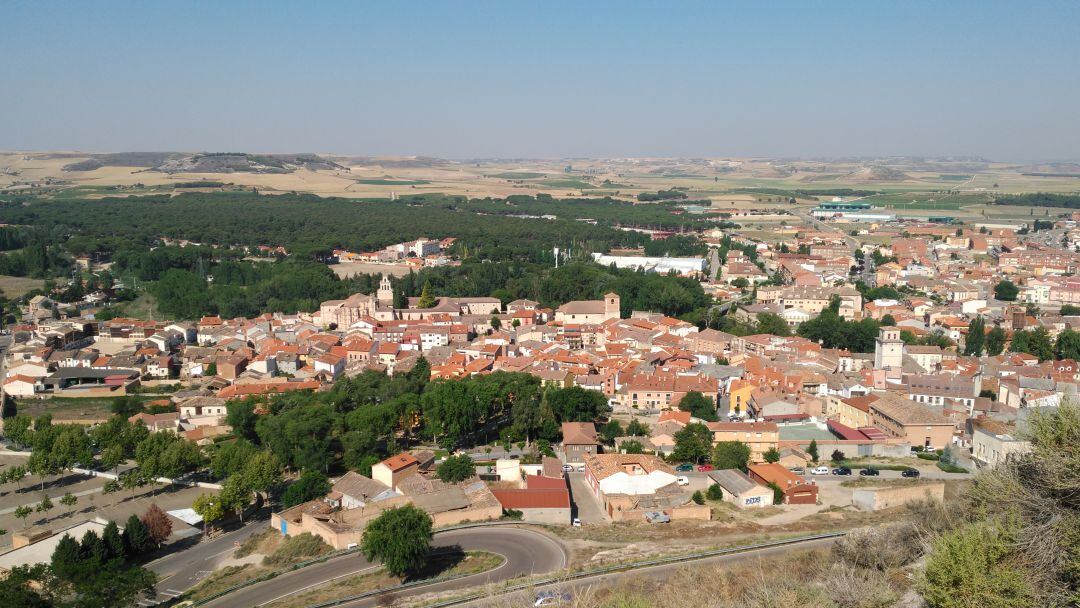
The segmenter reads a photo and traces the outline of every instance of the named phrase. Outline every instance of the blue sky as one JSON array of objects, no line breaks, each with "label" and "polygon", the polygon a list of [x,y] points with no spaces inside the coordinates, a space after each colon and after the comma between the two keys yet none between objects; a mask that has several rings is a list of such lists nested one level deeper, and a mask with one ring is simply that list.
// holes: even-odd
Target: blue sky
[{"label": "blue sky", "polygon": [[471,157],[980,155],[1001,160],[1080,159],[1080,2],[911,2],[271,2],[47,2],[0,1],[0,149],[163,150],[314,152]]}]

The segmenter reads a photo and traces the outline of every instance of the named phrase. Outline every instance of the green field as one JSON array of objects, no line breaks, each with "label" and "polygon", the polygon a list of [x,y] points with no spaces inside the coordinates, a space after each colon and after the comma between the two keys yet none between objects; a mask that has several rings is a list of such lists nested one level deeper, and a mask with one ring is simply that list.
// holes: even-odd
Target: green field
[{"label": "green field", "polygon": [[556,188],[585,189],[591,189],[596,188],[596,186],[583,180],[573,179],[551,179],[539,181],[539,184],[547,187]]}]

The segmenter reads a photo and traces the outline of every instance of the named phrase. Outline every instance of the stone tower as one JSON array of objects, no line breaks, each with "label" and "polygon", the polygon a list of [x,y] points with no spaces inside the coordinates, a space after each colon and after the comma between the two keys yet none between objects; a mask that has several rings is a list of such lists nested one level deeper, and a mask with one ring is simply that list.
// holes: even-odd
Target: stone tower
[{"label": "stone tower", "polygon": [[392,306],[394,298],[393,289],[388,276],[384,274],[380,282],[377,292],[377,303]]},{"label": "stone tower", "polygon": [[604,315],[605,319],[617,319],[621,317],[620,308],[620,296],[612,291],[604,295]]},{"label": "stone tower", "polygon": [[879,331],[879,335],[875,340],[874,369],[881,369],[898,368],[902,367],[904,344],[900,337],[900,329],[896,327],[882,327]]}]

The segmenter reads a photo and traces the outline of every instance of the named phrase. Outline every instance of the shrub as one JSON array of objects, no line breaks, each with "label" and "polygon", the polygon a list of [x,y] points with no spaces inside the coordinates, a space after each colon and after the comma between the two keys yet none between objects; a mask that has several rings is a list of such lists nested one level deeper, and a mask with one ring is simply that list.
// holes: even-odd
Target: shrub
[{"label": "shrub", "polygon": [[915,455],[920,459],[932,461],[938,461],[941,456],[935,453],[930,453],[920,452]]},{"label": "shrub", "polygon": [[948,473],[968,473],[968,470],[966,468],[947,463],[939,460],[937,463],[937,467],[941,470]]},{"label": "shrub", "polygon": [[894,524],[856,529],[837,540],[832,549],[834,555],[837,559],[853,566],[883,571],[907,565],[920,557],[923,548],[918,528],[912,522],[899,522]]},{"label": "shrub", "polygon": [[331,547],[320,538],[310,533],[305,533],[297,535],[286,537],[275,552],[265,557],[262,563],[267,566],[281,566],[299,562],[331,551]]},{"label": "shrub", "polygon": [[697,490],[692,494],[692,499],[695,504],[701,505],[705,505],[705,498],[701,491]]},{"label": "shrub", "polygon": [[711,500],[722,500],[723,496],[721,487],[717,484],[713,484],[708,487],[706,494],[707,498]]}]

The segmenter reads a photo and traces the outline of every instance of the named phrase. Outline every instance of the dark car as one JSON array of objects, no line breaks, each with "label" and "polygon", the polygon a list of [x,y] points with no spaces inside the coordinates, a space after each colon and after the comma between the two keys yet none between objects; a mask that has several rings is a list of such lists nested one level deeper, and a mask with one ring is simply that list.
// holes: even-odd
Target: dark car
[{"label": "dark car", "polygon": [[879,476],[880,474],[879,470],[875,468],[865,468],[860,471],[859,476]]},{"label": "dark car", "polygon": [[679,472],[690,472],[694,471],[694,465],[691,463],[681,463],[674,469]]},{"label": "dark car", "polygon": [[841,476],[848,476],[852,475],[852,471],[849,467],[843,466],[841,467],[837,467],[832,470],[832,475]]},{"label": "dark car", "polygon": [[908,468],[901,472],[901,476],[907,478],[918,478],[920,475],[920,471],[916,469],[912,468]]}]

